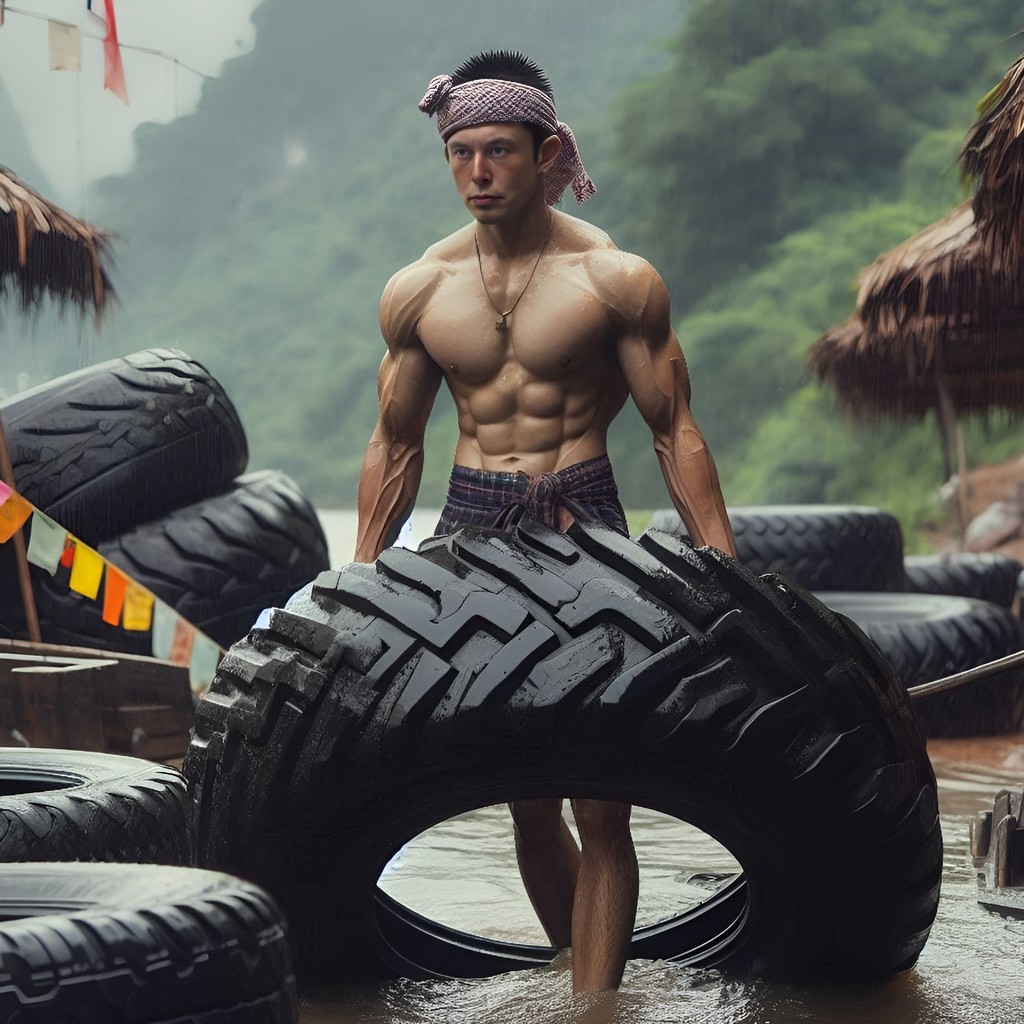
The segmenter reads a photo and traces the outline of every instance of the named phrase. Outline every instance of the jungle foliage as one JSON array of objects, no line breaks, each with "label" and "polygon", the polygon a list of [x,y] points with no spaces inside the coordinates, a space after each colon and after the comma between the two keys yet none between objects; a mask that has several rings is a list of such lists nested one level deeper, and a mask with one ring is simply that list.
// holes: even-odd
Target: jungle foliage
[{"label": "jungle foliage", "polygon": [[[1017,0],[663,0],[645,4],[643,20],[627,5],[593,4],[593,17],[574,21],[556,4],[528,3],[531,29],[523,28],[523,4],[455,51],[417,0],[356,5],[268,0],[257,10],[257,47],[209,84],[195,116],[139,131],[135,173],[105,184],[110,224],[121,235],[118,284],[125,304],[99,344],[111,351],[175,344],[208,364],[240,406],[256,465],[284,468],[320,503],[353,504],[361,451],[375,419],[374,376],[382,351],[376,326],[377,297],[390,274],[463,220],[432,128],[414,107],[428,78],[483,45],[520,45],[550,70],[562,118],[571,121],[600,194],[580,212],[659,267],[670,288],[693,382],[695,413],[715,452],[728,503],[832,501],[880,504],[918,525],[943,474],[934,423],[852,427],[803,369],[813,339],[852,310],[856,272],[877,255],[944,213],[965,195],[953,163],[978,101],[1019,52]],[[657,508],[668,501],[644,424],[632,413],[618,424],[610,447],[627,506]],[[455,434],[450,404],[441,400],[429,432],[422,498],[434,504],[443,494]],[[968,450],[974,461],[1013,451],[1013,432],[996,423],[970,427]],[[446,0],[451,23],[472,18],[469,0]]]}]

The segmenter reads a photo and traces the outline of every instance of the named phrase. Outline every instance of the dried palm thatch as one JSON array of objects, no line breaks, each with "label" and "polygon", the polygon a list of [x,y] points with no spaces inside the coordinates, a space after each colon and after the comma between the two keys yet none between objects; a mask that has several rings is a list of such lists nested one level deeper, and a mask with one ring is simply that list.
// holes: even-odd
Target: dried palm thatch
[{"label": "dried palm thatch", "polygon": [[940,387],[957,412],[981,411],[994,407],[1024,410],[1024,308],[1021,273],[1004,252],[995,253],[978,227],[971,202],[967,202],[881,257],[861,273],[855,312],[845,323],[823,334],[810,349],[808,360],[811,370],[834,387],[842,405],[856,417],[921,418],[938,404]]},{"label": "dried palm thatch", "polygon": [[1024,54],[1011,67],[1001,81],[979,104],[977,118],[964,140],[959,158],[962,169],[975,182],[974,209],[979,231],[996,258],[1019,260],[1024,250]]},{"label": "dried palm thatch", "polygon": [[962,170],[976,183],[973,198],[877,260],[862,272],[854,314],[846,323],[823,334],[808,353],[812,371],[834,386],[842,404],[856,416],[919,417],[945,401],[948,413],[982,411],[996,406],[1018,412],[1024,410],[1024,55],[1015,62],[998,85],[979,103],[978,116],[965,138],[959,157]]},{"label": "dried palm thatch", "polygon": [[4,167],[0,165],[0,299],[13,291],[23,309],[33,308],[44,297],[53,298],[63,305],[71,301],[82,309],[91,304],[98,318],[113,292],[102,261],[110,254],[108,237],[102,232],[65,212],[45,199]]}]

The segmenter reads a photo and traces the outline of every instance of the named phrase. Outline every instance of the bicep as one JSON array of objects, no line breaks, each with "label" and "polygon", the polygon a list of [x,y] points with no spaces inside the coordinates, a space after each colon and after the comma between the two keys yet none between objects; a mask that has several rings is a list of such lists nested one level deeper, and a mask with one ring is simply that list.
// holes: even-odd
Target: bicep
[{"label": "bicep", "polygon": [[641,332],[624,335],[618,343],[619,364],[633,401],[644,420],[656,435],[661,435],[679,427],[681,420],[689,420],[690,383],[684,355],[674,334],[666,323],[665,333],[655,338]]},{"label": "bicep", "polygon": [[377,432],[389,441],[415,440],[422,438],[442,377],[441,370],[420,345],[391,346],[381,364],[377,382],[380,413]]}]

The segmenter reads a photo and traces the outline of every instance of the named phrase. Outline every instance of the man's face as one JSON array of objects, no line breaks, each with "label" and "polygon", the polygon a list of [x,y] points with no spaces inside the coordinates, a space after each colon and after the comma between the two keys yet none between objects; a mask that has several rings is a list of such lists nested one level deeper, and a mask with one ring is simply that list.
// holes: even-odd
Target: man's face
[{"label": "man's face", "polygon": [[498,123],[475,126],[455,132],[446,142],[448,160],[456,186],[463,201],[479,223],[497,223],[515,216],[526,207],[543,184],[534,152],[534,140],[531,131],[523,124]]}]

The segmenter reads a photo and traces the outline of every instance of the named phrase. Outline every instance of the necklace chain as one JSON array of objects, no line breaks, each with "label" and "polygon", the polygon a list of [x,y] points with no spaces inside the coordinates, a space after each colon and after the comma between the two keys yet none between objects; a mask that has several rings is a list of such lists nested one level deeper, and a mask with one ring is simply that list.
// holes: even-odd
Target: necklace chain
[{"label": "necklace chain", "polygon": [[526,283],[516,299],[508,309],[503,312],[494,302],[487,287],[482,265],[482,260],[477,236],[474,232],[474,241],[482,286],[488,300],[495,312],[499,314],[500,319],[495,321],[495,330],[499,332],[508,331],[508,318],[524,296],[530,285],[550,240],[552,233],[552,219],[549,213],[547,234]]}]

